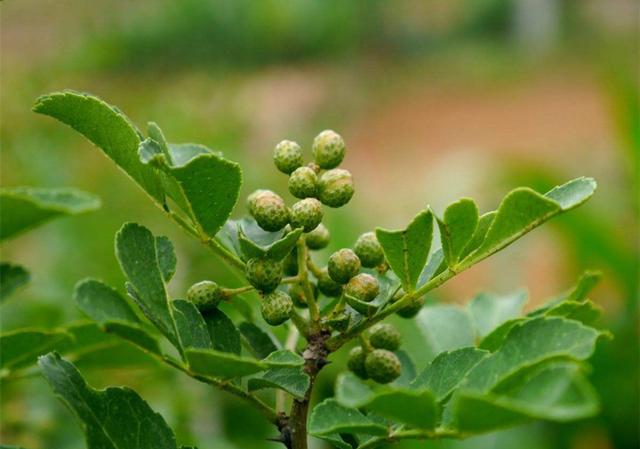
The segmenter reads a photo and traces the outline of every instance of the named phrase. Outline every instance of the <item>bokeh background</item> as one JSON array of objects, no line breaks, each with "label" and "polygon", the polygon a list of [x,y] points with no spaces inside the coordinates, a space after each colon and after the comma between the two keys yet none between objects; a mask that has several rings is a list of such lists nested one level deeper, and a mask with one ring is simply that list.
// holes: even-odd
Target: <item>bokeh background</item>
[{"label": "bokeh background", "polygon": [[[441,212],[447,203],[465,195],[475,198],[483,212],[495,208],[502,195],[517,185],[529,185],[541,191],[583,174],[598,179],[598,194],[585,206],[556,220],[439,289],[429,300],[464,303],[482,289],[506,293],[525,286],[532,306],[569,287],[585,268],[603,270],[604,280],[590,296],[605,309],[602,325],[612,329],[616,340],[600,344],[590,374],[602,398],[603,412],[598,418],[565,426],[538,424],[459,442],[402,443],[401,448],[539,448],[622,449],[639,447],[638,434],[638,237],[640,126],[638,103],[638,2],[633,0],[447,0],[349,0],[179,0],[93,1],[80,0],[8,0],[1,3],[1,185],[74,186],[99,194],[104,206],[97,213],[57,221],[8,243],[2,249],[2,258],[21,263],[32,271],[33,283],[3,306],[0,321],[3,331],[25,326],[56,327],[82,318],[70,298],[75,282],[90,275],[122,288],[124,280],[113,254],[113,235],[124,221],[137,221],[174,240],[179,262],[171,293],[180,297],[193,282],[209,277],[224,282],[228,274],[214,257],[164,217],[135,185],[82,137],[48,118],[30,112],[39,94],[66,88],[91,92],[118,106],[139,125],[156,120],[171,142],[198,142],[221,151],[244,167],[243,195],[265,186],[286,194],[286,177],[277,173],[271,163],[272,147],[285,137],[300,142],[307,151],[316,133],[330,127],[343,135],[349,148],[345,166],[353,172],[358,189],[349,207],[326,214],[333,231],[332,249],[352,244],[357,235],[376,226],[400,227],[427,204]],[[197,443],[201,449],[278,448],[264,439],[274,432],[242,404],[120,347],[77,356],[76,362],[93,385],[125,384],[134,388],[164,415],[182,443]],[[30,449],[84,447],[81,431],[41,378],[36,375],[2,383],[0,443],[18,444]],[[330,393],[344,354],[320,378],[318,398]],[[407,347],[419,357],[420,345],[413,324],[402,322]]]}]

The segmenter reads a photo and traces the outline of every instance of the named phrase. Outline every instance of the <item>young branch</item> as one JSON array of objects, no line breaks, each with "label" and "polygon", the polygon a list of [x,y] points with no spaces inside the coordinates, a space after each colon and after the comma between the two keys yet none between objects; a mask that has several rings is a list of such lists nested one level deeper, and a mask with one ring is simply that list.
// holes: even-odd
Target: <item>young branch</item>
[{"label": "young branch", "polygon": [[307,246],[306,248],[304,237],[300,237],[297,243],[297,245],[298,278],[305,294],[310,315],[310,318],[313,323],[317,323],[320,318],[319,308],[314,296],[308,277],[307,264]]}]

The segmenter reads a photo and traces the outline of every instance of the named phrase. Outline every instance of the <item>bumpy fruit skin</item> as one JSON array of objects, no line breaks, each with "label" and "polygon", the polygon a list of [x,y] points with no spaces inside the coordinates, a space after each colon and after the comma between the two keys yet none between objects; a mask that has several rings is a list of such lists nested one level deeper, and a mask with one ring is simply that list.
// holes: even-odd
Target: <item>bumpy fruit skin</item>
[{"label": "bumpy fruit skin", "polygon": [[212,281],[207,281],[205,280],[192,285],[187,292],[187,299],[193,303],[201,312],[209,311],[215,309],[218,305],[226,297],[218,284]]},{"label": "bumpy fruit skin", "polygon": [[313,156],[316,164],[324,169],[331,169],[336,167],[341,163],[344,158],[346,150],[345,143],[340,135],[331,130],[326,130],[318,134],[314,140],[312,147]]},{"label": "bumpy fruit skin", "polygon": [[367,357],[367,353],[363,349],[361,346],[356,346],[349,352],[347,364],[348,369],[355,374],[360,378],[365,380],[369,377],[366,370],[365,365],[365,361]]},{"label": "bumpy fruit skin", "polygon": [[421,297],[414,301],[410,304],[401,309],[396,312],[400,317],[408,319],[416,316],[421,310],[425,303],[425,297]]},{"label": "bumpy fruit skin", "polygon": [[282,280],[283,276],[283,269],[281,263],[270,259],[262,259],[254,258],[247,261],[245,269],[245,275],[250,284],[255,288],[260,291],[267,293],[274,291],[278,286]]},{"label": "bumpy fruit skin", "polygon": [[369,341],[374,348],[381,349],[385,349],[391,351],[397,350],[401,344],[401,334],[395,327],[387,323],[379,323],[371,328],[371,333],[369,337]]},{"label": "bumpy fruit skin", "polygon": [[282,229],[289,223],[289,211],[284,201],[280,196],[269,190],[260,190],[251,194],[248,201],[249,211],[261,228],[267,231],[274,232]]},{"label": "bumpy fruit skin", "polygon": [[295,142],[287,140],[283,140],[275,146],[273,158],[277,169],[286,174],[290,174],[299,167],[303,165],[303,155],[301,147]]},{"label": "bumpy fruit skin", "polygon": [[384,252],[376,237],[375,233],[371,232],[368,232],[361,235],[354,244],[354,250],[360,259],[363,267],[370,268],[376,267],[384,261]]},{"label": "bumpy fruit skin", "polygon": [[383,349],[375,349],[366,356],[365,363],[365,369],[368,376],[373,380],[379,383],[384,384],[391,382],[399,377],[401,373],[401,364],[399,359],[393,352]]},{"label": "bumpy fruit skin", "polygon": [[269,325],[276,326],[280,325],[288,320],[293,310],[293,303],[288,294],[279,290],[276,290],[264,296],[261,305],[261,313],[264,319]]},{"label": "bumpy fruit skin", "polygon": [[318,177],[315,171],[311,168],[307,166],[297,168],[294,172],[291,173],[288,182],[288,187],[289,191],[294,197],[302,199],[311,197],[315,197],[318,185]]},{"label": "bumpy fruit skin", "polygon": [[314,198],[305,198],[293,204],[290,211],[290,221],[293,228],[303,227],[304,232],[310,232],[318,226],[322,220],[323,216],[323,212],[321,202]]},{"label": "bumpy fruit skin", "polygon": [[319,250],[325,248],[329,244],[330,240],[330,233],[328,229],[321,222],[316,228],[306,234],[305,239],[306,244],[309,249],[314,250]]},{"label": "bumpy fruit skin", "polygon": [[354,188],[353,179],[349,171],[342,169],[333,169],[325,172],[320,176],[318,183],[318,199],[324,204],[333,208],[338,208],[348,203],[354,194]]},{"label": "bumpy fruit skin", "polygon": [[321,272],[317,280],[317,284],[319,291],[323,294],[328,297],[337,297],[341,295],[342,291],[342,286],[334,281],[328,274],[328,269],[325,267],[321,269]]},{"label": "bumpy fruit skin", "polygon": [[378,280],[372,275],[365,273],[360,273],[349,280],[345,288],[345,293],[359,300],[366,302],[370,302],[378,296],[380,290]]},{"label": "bumpy fruit skin", "polygon": [[356,254],[350,249],[340,249],[332,254],[329,258],[328,265],[328,272],[331,279],[340,284],[345,284],[358,273],[361,267],[360,261]]}]

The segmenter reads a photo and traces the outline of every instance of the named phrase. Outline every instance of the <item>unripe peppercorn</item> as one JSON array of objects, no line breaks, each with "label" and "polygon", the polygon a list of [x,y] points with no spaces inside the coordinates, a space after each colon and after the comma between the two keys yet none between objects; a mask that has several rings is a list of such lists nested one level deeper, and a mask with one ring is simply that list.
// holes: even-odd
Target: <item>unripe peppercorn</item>
[{"label": "unripe peppercorn", "polygon": [[401,334],[393,325],[386,323],[379,323],[371,328],[371,333],[369,337],[369,341],[374,348],[381,349],[385,349],[391,351],[397,350],[401,344]]},{"label": "unripe peppercorn", "polygon": [[425,297],[422,297],[415,300],[411,303],[396,312],[400,317],[409,319],[415,317],[422,309],[425,303]]},{"label": "unripe peppercorn", "polygon": [[379,281],[373,276],[366,273],[360,273],[350,279],[345,288],[345,293],[359,300],[366,302],[370,302],[378,296],[379,292]]},{"label": "unripe peppercorn", "polygon": [[309,249],[314,250],[319,250],[325,248],[329,244],[330,238],[330,233],[324,224],[320,223],[316,228],[306,234],[305,239],[306,244]]},{"label": "unripe peppercorn", "polygon": [[289,295],[279,290],[276,290],[264,296],[261,305],[261,313],[265,321],[272,326],[277,326],[288,320],[293,310],[293,303]]},{"label": "unripe peppercorn", "polygon": [[331,279],[340,284],[345,284],[358,273],[361,267],[360,261],[355,253],[350,249],[340,249],[332,254],[329,258],[328,265],[328,272]]},{"label": "unripe peppercorn", "polygon": [[187,292],[187,299],[191,302],[202,312],[209,311],[215,309],[222,300],[225,299],[225,295],[219,285],[212,281],[207,281],[205,280],[192,285]]},{"label": "unripe peppercorn", "polygon": [[293,204],[290,211],[290,219],[292,227],[297,228],[302,227],[305,232],[310,232],[318,226],[322,220],[323,212],[321,202],[314,198],[305,198]]},{"label": "unripe peppercorn", "polygon": [[300,285],[296,283],[289,286],[288,289],[288,293],[292,300],[295,306],[301,308],[307,308],[307,303],[306,296],[303,289]]},{"label": "unripe peppercorn", "polygon": [[367,379],[368,377],[367,372],[365,366],[365,362],[367,354],[361,346],[356,346],[349,352],[347,364],[348,369],[361,379]]},{"label": "unripe peppercorn", "polygon": [[374,232],[368,232],[361,235],[356,241],[354,245],[354,250],[360,259],[363,267],[370,268],[376,267],[384,261],[384,252]]},{"label": "unripe peppercorn", "polygon": [[287,140],[283,140],[275,146],[273,158],[277,169],[286,174],[290,174],[299,167],[303,165],[303,155],[301,147],[295,142]]},{"label": "unripe peppercorn", "polygon": [[283,275],[282,263],[266,258],[262,259],[254,258],[247,261],[245,269],[245,275],[250,284],[255,288],[260,291],[267,293],[274,291],[282,281]]},{"label": "unripe peppercorn", "polygon": [[291,174],[288,181],[288,188],[290,193],[297,198],[303,199],[310,197],[315,197],[318,185],[318,177],[315,171],[311,167],[303,166],[298,168],[293,172]]},{"label": "unripe peppercorn", "polygon": [[328,274],[328,270],[325,266],[324,268],[322,268],[317,280],[317,284],[319,291],[323,294],[328,297],[337,297],[341,295],[342,291],[342,286],[334,281]]},{"label": "unripe peppercorn", "polygon": [[365,369],[368,376],[373,380],[379,383],[384,384],[388,383],[398,378],[401,373],[401,364],[399,359],[393,352],[383,349],[375,349],[366,356],[365,363]]},{"label": "unripe peppercorn", "polygon": [[269,190],[261,190],[250,195],[249,206],[249,211],[259,225],[263,230],[272,232],[281,230],[289,223],[289,211],[284,201],[280,196]]},{"label": "unripe peppercorn", "polygon": [[342,169],[333,169],[325,172],[320,176],[318,183],[318,199],[324,204],[333,208],[338,208],[348,203],[354,194],[354,186],[352,177],[349,171]]},{"label": "unripe peppercorn", "polygon": [[272,191],[270,191],[265,189],[258,189],[247,196],[246,205],[248,212],[253,216],[258,198],[263,194],[267,194]]},{"label": "unripe peppercorn", "polygon": [[340,135],[331,130],[326,130],[318,134],[314,140],[312,147],[315,162],[323,169],[331,169],[336,167],[341,163],[344,158],[346,150],[344,141]]}]

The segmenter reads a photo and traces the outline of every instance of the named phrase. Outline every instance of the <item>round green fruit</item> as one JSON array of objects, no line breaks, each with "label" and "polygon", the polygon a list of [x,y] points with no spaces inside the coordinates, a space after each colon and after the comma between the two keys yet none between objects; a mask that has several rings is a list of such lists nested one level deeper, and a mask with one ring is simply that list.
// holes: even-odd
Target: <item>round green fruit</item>
[{"label": "round green fruit", "polygon": [[330,238],[330,233],[324,224],[320,223],[316,228],[306,234],[305,239],[306,244],[309,249],[314,250],[319,250],[325,248],[329,244]]},{"label": "round green fruit", "polygon": [[283,276],[283,269],[281,263],[267,258],[254,258],[247,261],[245,269],[245,275],[250,284],[255,288],[260,291],[267,293],[274,291],[278,286],[282,280]]},{"label": "round green fruit", "polygon": [[349,352],[347,364],[348,369],[361,379],[367,379],[368,377],[367,372],[365,368],[365,361],[367,357],[367,353],[366,353],[361,346],[356,346]]},{"label": "round green fruit", "polygon": [[366,302],[370,302],[376,298],[380,292],[378,280],[372,275],[365,273],[360,273],[350,279],[345,288],[345,292],[349,295],[359,300]]},{"label": "round green fruit", "polygon": [[328,272],[331,279],[340,284],[345,284],[358,273],[361,267],[360,261],[357,255],[350,249],[340,249],[332,254],[329,258],[328,265]]},{"label": "round green fruit", "polygon": [[371,328],[371,333],[369,337],[370,342],[373,347],[379,349],[385,349],[391,351],[397,350],[401,344],[401,334],[393,325],[386,323],[379,323]]},{"label": "round green fruit", "polygon": [[422,309],[425,303],[425,297],[422,297],[415,300],[406,306],[396,312],[400,317],[408,319],[416,316]]},{"label": "round green fruit", "polygon": [[373,380],[379,383],[384,384],[391,382],[399,377],[401,373],[401,364],[399,359],[393,352],[383,349],[375,349],[366,356],[365,363],[365,369],[368,376]]},{"label": "round green fruit", "polygon": [[348,203],[354,194],[354,186],[352,177],[349,171],[342,169],[333,169],[325,172],[320,176],[318,183],[318,199],[324,204],[333,208],[338,208]]},{"label": "round green fruit", "polygon": [[329,275],[327,267],[324,267],[319,274],[317,281],[318,288],[321,293],[328,297],[339,297],[342,293],[342,286],[334,281]]},{"label": "round green fruit", "polygon": [[292,228],[303,228],[304,232],[310,232],[318,226],[322,220],[323,216],[323,212],[321,202],[314,198],[306,198],[294,203],[290,211],[290,220]]},{"label": "round green fruit", "polygon": [[318,177],[315,171],[311,168],[307,166],[303,166],[296,169],[290,176],[288,182],[288,187],[289,191],[294,197],[302,199],[310,197],[315,197],[318,185]]},{"label": "round green fruit", "polygon": [[282,229],[289,223],[289,211],[284,201],[280,196],[269,190],[261,190],[250,195],[249,210],[251,214],[262,229],[266,231],[274,232]]},{"label": "round green fruit", "polygon": [[303,165],[303,155],[301,147],[295,142],[287,140],[284,140],[277,144],[274,150],[274,154],[273,156],[274,162],[278,170],[286,174],[290,174],[299,167]]},{"label": "round green fruit", "polygon": [[318,166],[324,169],[331,169],[336,167],[341,163],[344,158],[346,150],[345,143],[340,135],[331,130],[326,130],[318,134],[314,140],[312,150],[315,162]]},{"label": "round green fruit", "polygon": [[381,264],[384,260],[384,255],[383,250],[374,232],[367,232],[360,236],[355,243],[354,250],[360,259],[363,267],[372,268]]},{"label": "round green fruit", "polygon": [[293,310],[293,303],[291,297],[287,294],[279,290],[276,290],[264,296],[261,305],[261,313],[264,319],[269,325],[276,326],[280,325],[288,320]]},{"label": "round green fruit", "polygon": [[202,312],[209,311],[215,309],[222,300],[226,298],[221,287],[216,282],[205,280],[192,285],[187,292],[187,299],[191,302]]}]

